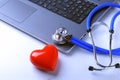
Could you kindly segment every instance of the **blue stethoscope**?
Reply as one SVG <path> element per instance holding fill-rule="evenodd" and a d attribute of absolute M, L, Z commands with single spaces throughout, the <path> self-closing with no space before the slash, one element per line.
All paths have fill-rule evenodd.
<path fill-rule="evenodd" d="M 94 53 L 94 57 L 97 65 L 101 67 L 102 68 L 97 69 L 99 68 L 94 68 L 93 66 L 89 66 L 89 70 L 91 71 L 95 70 L 100 71 L 105 69 L 106 68 L 111 67 L 120 68 L 120 64 L 118 63 L 117 63 L 113 65 L 112 64 L 112 55 L 120 55 L 120 48 L 112 49 L 112 36 L 114 32 L 114 23 L 116 19 L 118 16 L 119 14 L 120 16 L 120 11 L 117 12 L 112 18 L 110 25 L 109 34 L 110 32 L 109 46 L 109 50 L 101 48 L 102 47 L 95 46 L 94 40 L 93 37 L 91 30 L 91 22 L 92 18 L 96 12 L 106 7 L 113 7 L 120 8 L 120 5 L 115 3 L 107 2 L 105 3 L 104 3 L 96 7 L 92 10 L 88 16 L 86 24 L 87 31 L 91 39 L 92 43 L 92 45 L 84 41 L 79 39 L 72 35 L 69 35 L 67 30 L 65 28 L 61 28 L 57 29 L 55 33 L 54 33 L 52 37 L 55 42 L 55 43 L 60 44 L 66 44 L 64 43 L 69 42 L 78 46 L 81 48 L 82 48 Z M 105 66 L 107 65 L 102 65 L 102 64 L 98 62 L 97 58 L 97 54 L 95 53 L 104 54 L 109 54 L 110 56 L 110 60 L 109 65 Z M 105 25 L 104 22 L 103 24 Z"/>

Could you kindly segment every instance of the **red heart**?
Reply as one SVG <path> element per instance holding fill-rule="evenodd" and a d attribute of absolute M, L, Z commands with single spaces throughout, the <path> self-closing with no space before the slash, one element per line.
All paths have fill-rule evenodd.
<path fill-rule="evenodd" d="M 41 50 L 36 50 L 32 51 L 31 56 L 30 54 L 30 59 L 33 65 L 34 65 L 38 68 L 46 71 L 54 71 L 55 68 L 58 60 L 58 50 L 56 49 L 57 48 L 52 45 L 48 45 Z"/>

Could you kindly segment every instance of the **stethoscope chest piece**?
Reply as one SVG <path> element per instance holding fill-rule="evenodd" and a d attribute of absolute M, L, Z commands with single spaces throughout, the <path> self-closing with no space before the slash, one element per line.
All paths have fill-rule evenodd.
<path fill-rule="evenodd" d="M 68 34 L 68 33 L 67 29 L 63 28 L 58 28 L 52 36 L 53 41 L 57 44 L 65 44 L 66 42 L 65 36 L 69 35 Z"/>

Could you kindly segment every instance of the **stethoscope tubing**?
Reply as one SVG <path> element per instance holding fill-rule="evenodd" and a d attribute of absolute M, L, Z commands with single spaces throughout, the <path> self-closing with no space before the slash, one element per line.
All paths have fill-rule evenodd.
<path fill-rule="evenodd" d="M 104 3 L 96 7 L 92 10 L 88 16 L 86 26 L 87 30 L 90 30 L 91 26 L 90 22 L 91 24 L 91 20 L 94 14 L 101 9 L 105 8 L 106 7 L 110 7 L 108 6 L 120 8 L 120 5 L 114 3 L 106 2 L 108 3 Z M 77 38 L 74 36 L 72 36 L 70 40 L 70 42 L 80 47 L 81 48 L 85 49 L 91 52 L 93 52 L 93 46 L 90 44 Z M 96 53 L 103 54 L 109 54 L 109 50 L 101 48 L 102 47 L 95 46 L 96 48 Z M 115 20 L 116 19 L 119 14 L 120 16 L 120 11 L 116 13 L 113 17 L 111 21 L 110 30 L 114 30 L 114 26 Z M 115 48 L 117 49 L 112 49 L 112 54 L 115 55 L 120 55 L 120 48 Z"/>
<path fill-rule="evenodd" d="M 71 43 L 76 45 L 80 47 L 81 48 L 85 49 L 91 52 L 93 52 L 93 48 L 92 44 L 90 44 L 86 42 L 84 42 L 84 41 L 79 39 L 74 36 L 72 36 L 70 40 Z M 96 47 L 96 52 L 100 54 L 109 54 L 109 50 L 101 48 L 97 46 Z M 113 49 L 112 52 L 113 55 L 120 55 L 120 48 L 115 48 L 117 49 Z"/>
<path fill-rule="evenodd" d="M 93 15 L 99 10 L 103 8 L 111 6 L 111 7 L 115 7 L 120 8 L 120 5 L 112 3 L 106 3 L 102 4 L 93 9 L 89 15 L 87 19 L 87 24 L 86 22 L 87 26 L 87 31 L 89 35 L 92 42 L 92 44 L 90 44 L 79 39 L 73 36 L 71 36 L 70 42 L 80 47 L 81 48 L 85 49 L 91 52 L 93 52 L 95 60 L 97 65 L 101 67 L 102 68 L 96 68 L 92 66 L 89 66 L 88 70 L 89 69 L 91 71 L 95 70 L 98 71 L 104 70 L 106 68 L 111 67 L 120 68 L 120 64 L 118 63 L 117 63 L 113 65 L 112 64 L 113 60 L 112 57 L 113 59 L 112 55 L 118 55 L 116 56 L 120 55 L 120 48 L 112 49 L 112 36 L 114 32 L 114 27 L 115 19 L 116 19 L 119 14 L 120 16 L 120 11 L 115 14 L 112 18 L 109 31 L 110 35 L 109 42 L 109 50 L 99 47 L 95 45 L 92 33 L 91 28 L 93 25 L 91 27 L 91 20 Z M 109 54 L 110 60 L 109 64 L 108 65 L 104 65 L 99 62 L 97 57 L 97 53 L 104 54 Z"/>

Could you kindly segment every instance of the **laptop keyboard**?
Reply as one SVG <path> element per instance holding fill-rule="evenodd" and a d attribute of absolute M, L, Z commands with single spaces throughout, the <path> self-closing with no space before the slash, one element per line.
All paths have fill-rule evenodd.
<path fill-rule="evenodd" d="M 97 5 L 89 1 L 81 0 L 28 0 L 34 3 L 47 9 L 51 11 L 64 17 L 75 22 L 80 24 L 88 15 L 93 8 L 97 6 Z"/>

